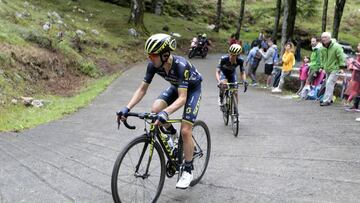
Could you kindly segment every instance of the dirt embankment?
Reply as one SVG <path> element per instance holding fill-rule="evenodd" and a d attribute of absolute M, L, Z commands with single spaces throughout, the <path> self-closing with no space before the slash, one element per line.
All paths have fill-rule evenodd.
<path fill-rule="evenodd" d="M 1 62 L 3 65 L 0 73 L 5 83 L 1 84 L 0 90 L 1 92 L 0 96 L 3 101 L 22 96 L 31 96 L 35 94 L 50 94 L 64 96 L 70 96 L 75 94 L 91 77 L 84 75 L 78 68 L 78 62 L 68 58 L 58 51 L 53 51 L 35 46 L 18 46 L 2 43 L 0 45 Z M 107 75 L 123 69 L 125 66 L 118 64 L 111 64 L 107 59 L 102 58 L 93 60 L 101 73 Z M 6 89 L 5 85 L 9 86 Z"/>

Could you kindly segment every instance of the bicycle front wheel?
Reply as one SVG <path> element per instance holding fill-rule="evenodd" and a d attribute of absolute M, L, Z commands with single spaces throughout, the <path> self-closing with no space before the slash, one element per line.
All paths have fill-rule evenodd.
<path fill-rule="evenodd" d="M 193 186 L 197 184 L 201 179 L 205 173 L 205 172 L 207 168 L 210 157 L 211 145 L 210 133 L 208 127 L 203 121 L 198 120 L 194 122 L 192 133 L 195 146 L 193 159 L 193 163 L 194 169 L 192 172 L 193 176 L 193 180 L 189 186 Z"/>
<path fill-rule="evenodd" d="M 239 126 L 239 122 L 238 109 L 236 99 L 234 95 L 232 97 L 231 114 L 231 121 L 233 134 L 236 138 L 238 136 Z"/>
<path fill-rule="evenodd" d="M 115 203 L 124 202 L 156 202 L 163 188 L 165 177 L 165 160 L 160 146 L 157 142 L 153 141 L 145 135 L 136 138 L 128 144 L 118 156 L 113 169 L 111 186 L 113 199 Z"/>

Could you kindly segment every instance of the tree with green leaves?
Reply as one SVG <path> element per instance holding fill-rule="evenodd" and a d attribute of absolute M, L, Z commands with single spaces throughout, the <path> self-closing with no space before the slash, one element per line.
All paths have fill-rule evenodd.
<path fill-rule="evenodd" d="M 137 28 L 140 28 L 143 32 L 148 33 L 148 32 L 144 24 L 143 17 L 144 19 L 144 4 L 143 0 L 131 0 L 131 10 L 130 17 L 128 21 L 128 23 L 133 25 Z"/>
<path fill-rule="evenodd" d="M 344 8 L 346 1 L 347 0 L 336 0 L 335 3 L 334 19 L 333 26 L 333 37 L 336 39 L 338 39 L 338 34 L 341 20 Z"/>
<path fill-rule="evenodd" d="M 323 4 L 323 8 L 322 21 L 322 32 L 325 32 L 326 30 L 327 16 L 328 4 L 328 0 L 324 0 Z"/>
<path fill-rule="evenodd" d="M 214 31 L 217 32 L 219 32 L 221 21 L 221 12 L 222 2 L 223 1 L 219 0 L 217 2 L 217 7 L 216 18 Z"/>
<path fill-rule="evenodd" d="M 237 30 L 235 34 L 235 37 L 238 41 L 240 37 L 241 26 L 242 28 L 242 22 L 244 17 L 245 1 L 246 0 L 241 0 L 240 12 L 237 28 Z"/>
<path fill-rule="evenodd" d="M 276 3 L 276 7 L 275 20 L 274 27 L 272 35 L 272 39 L 274 39 L 274 41 L 277 37 L 278 30 L 280 18 L 281 18 L 281 0 L 277 0 Z"/>
<path fill-rule="evenodd" d="M 285 43 L 293 38 L 297 9 L 297 0 L 284 0 L 284 8 L 283 21 L 281 39 L 281 43 L 282 47 L 281 52 L 282 54 L 284 51 L 284 47 Z"/>
<path fill-rule="evenodd" d="M 319 0 L 298 0 L 297 5 L 297 15 L 300 17 L 304 19 L 308 19 L 317 15 L 318 13 L 318 9 L 317 9 L 319 4 Z"/>

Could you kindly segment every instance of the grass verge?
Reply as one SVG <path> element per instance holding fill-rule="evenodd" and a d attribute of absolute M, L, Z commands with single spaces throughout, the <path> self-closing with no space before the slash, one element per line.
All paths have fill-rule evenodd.
<path fill-rule="evenodd" d="M 34 127 L 38 125 L 52 121 L 63 117 L 68 114 L 72 113 L 81 108 L 89 104 L 94 99 L 110 85 L 113 80 L 117 78 L 121 74 L 115 74 L 110 76 L 106 76 L 91 82 L 85 87 L 76 96 L 70 97 L 46 96 L 40 99 L 48 101 L 45 106 L 40 108 L 30 107 L 25 107 L 23 104 L 11 105 L 5 108 L 0 108 L 0 131 L 13 131 L 18 132 L 25 129 Z"/>

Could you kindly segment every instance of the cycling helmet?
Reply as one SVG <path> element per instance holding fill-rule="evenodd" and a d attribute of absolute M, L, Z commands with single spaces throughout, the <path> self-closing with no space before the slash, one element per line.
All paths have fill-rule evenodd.
<path fill-rule="evenodd" d="M 168 51 L 174 51 L 176 48 L 176 40 L 174 39 L 169 35 L 159 33 L 161 34 L 155 34 L 149 37 L 146 42 L 145 45 L 145 52 L 148 54 L 161 54 Z"/>
<path fill-rule="evenodd" d="M 204 32 L 202 35 L 203 38 L 206 38 L 207 36 L 206 32 L 205 34 Z"/>
<path fill-rule="evenodd" d="M 234 44 L 232 45 L 231 45 L 228 51 L 231 55 L 232 54 L 236 55 L 240 54 L 240 53 L 242 49 L 242 47 L 238 44 Z"/>

